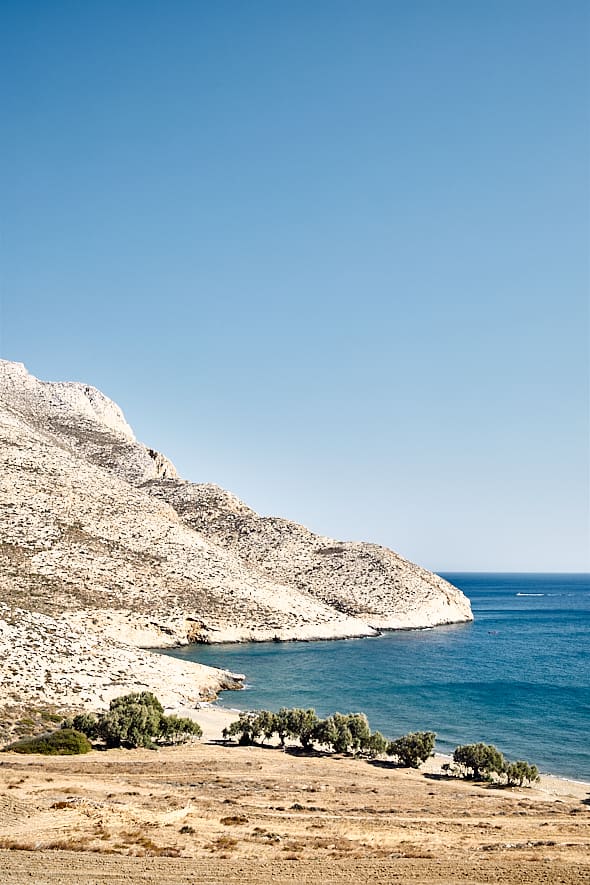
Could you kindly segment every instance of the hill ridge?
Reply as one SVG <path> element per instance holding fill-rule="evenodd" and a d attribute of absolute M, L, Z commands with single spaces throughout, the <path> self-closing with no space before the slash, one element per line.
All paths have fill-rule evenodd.
<path fill-rule="evenodd" d="M 180 478 L 168 458 L 137 441 L 119 406 L 94 387 L 74 382 L 43 382 L 28 373 L 23 365 L 1 360 L 0 367 L 0 510 L 3 519 L 0 549 L 0 600 L 25 624 L 34 613 L 51 619 L 75 618 L 81 629 L 104 640 L 108 653 L 119 657 L 123 646 L 138 663 L 148 648 L 198 641 L 208 642 L 283 639 L 320 639 L 375 635 L 380 629 L 418 628 L 471 620 L 470 603 L 456 587 L 386 548 L 360 542 L 340 542 L 314 533 L 284 518 L 259 516 L 240 499 L 212 483 L 194 484 Z M 72 663 L 53 661 L 71 675 Z M 44 686 L 37 684 L 31 695 L 43 696 Z M 209 678 L 206 694 L 214 692 Z"/>

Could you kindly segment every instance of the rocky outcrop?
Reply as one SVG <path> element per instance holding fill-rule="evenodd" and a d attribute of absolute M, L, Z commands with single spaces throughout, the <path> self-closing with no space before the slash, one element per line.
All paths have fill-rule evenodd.
<path fill-rule="evenodd" d="M 139 676 L 145 648 L 199 641 L 336 638 L 373 635 L 382 628 L 424 627 L 472 619 L 469 603 L 459 590 L 387 549 L 368 544 L 336 542 L 283 519 L 260 517 L 232 494 L 212 485 L 197 485 L 181 480 L 168 459 L 137 441 L 118 406 L 94 388 L 81 384 L 39 382 L 22 365 L 0 360 L 0 600 L 18 615 L 19 623 L 34 623 L 39 630 L 49 630 L 43 617 L 55 620 L 54 635 L 67 625 L 102 643 L 106 680 L 111 664 L 127 648 L 129 673 Z M 4 659 L 14 636 L 0 631 L 0 659 Z M 89 692 L 80 681 L 79 697 Z"/>
<path fill-rule="evenodd" d="M 0 700 L 3 705 L 21 704 L 46 704 L 73 709 L 99 709 L 107 706 L 114 697 L 138 690 L 152 690 L 167 708 L 194 708 L 200 701 L 214 698 L 220 690 L 240 688 L 243 677 L 221 670 L 146 651 L 116 640 L 96 629 L 97 625 L 91 618 L 85 623 L 70 614 L 64 614 L 56 618 L 0 603 L 0 647 L 2 651 L 2 663 L 0 669 Z"/>
<path fill-rule="evenodd" d="M 182 520 L 202 536 L 230 551 L 251 571 L 266 578 L 305 592 L 341 613 L 361 619 L 375 628 L 385 629 L 423 628 L 472 619 L 470 604 L 463 594 L 440 577 L 410 562 L 391 550 L 373 544 L 337 541 L 313 533 L 301 525 L 276 517 L 261 517 L 231 493 L 211 484 L 193 484 L 177 479 L 148 481 L 144 486 L 150 494 L 172 505 Z"/>
<path fill-rule="evenodd" d="M 90 463 L 105 468 L 131 483 L 140 483 L 153 478 L 168 478 L 177 476 L 175 468 L 167 458 L 137 441 L 121 410 L 115 403 L 94 387 L 76 382 L 43 382 L 28 373 L 23 364 L 0 360 L 0 402 L 26 420 L 27 425 L 47 436 L 48 440 L 71 451 Z"/>

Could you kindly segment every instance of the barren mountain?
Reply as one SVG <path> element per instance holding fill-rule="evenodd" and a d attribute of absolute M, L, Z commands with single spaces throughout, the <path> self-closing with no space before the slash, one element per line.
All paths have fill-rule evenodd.
<path fill-rule="evenodd" d="M 106 668 L 110 657 L 140 660 L 143 648 L 198 641 L 334 638 L 374 635 L 381 628 L 427 627 L 472 619 L 469 603 L 462 593 L 439 577 L 376 545 L 333 541 L 284 519 L 260 517 L 230 493 L 210 484 L 195 485 L 178 478 L 174 467 L 164 456 L 137 442 L 119 407 L 96 389 L 79 383 L 44 383 L 31 376 L 22 365 L 0 360 L 0 506 L 3 520 L 0 541 L 0 599 L 8 608 L 0 616 L 15 629 L 0 631 L 0 647 L 14 641 L 16 624 L 33 624 L 38 632 L 45 616 L 59 633 L 63 629 L 83 631 L 90 643 L 102 636 Z M 43 696 L 46 687 L 37 679 L 31 695 Z M 73 668 L 58 655 L 52 667 Z M 163 679 L 170 684 L 168 658 Z M 229 680 L 228 674 L 220 674 L 219 685 Z M 195 683 L 204 681 L 195 670 Z"/>

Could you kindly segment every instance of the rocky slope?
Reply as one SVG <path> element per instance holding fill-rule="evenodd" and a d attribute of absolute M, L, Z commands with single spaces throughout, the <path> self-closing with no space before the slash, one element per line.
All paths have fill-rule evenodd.
<path fill-rule="evenodd" d="M 137 442 L 120 409 L 97 389 L 77 383 L 50 383 L 37 380 L 20 364 L 0 360 L 0 598 L 11 611 L 0 618 L 13 630 L 0 629 L 0 703 L 7 691 L 6 649 L 11 649 L 11 672 L 16 680 L 17 659 L 48 654 L 39 632 L 50 637 L 75 628 L 83 633 L 95 659 L 97 641 L 103 655 L 96 680 L 78 677 L 77 691 L 62 691 L 62 698 L 77 697 L 89 705 L 107 697 L 101 685 L 124 659 L 130 682 L 145 687 L 145 672 L 151 671 L 152 683 L 168 684 L 188 666 L 141 649 L 196 641 L 333 638 L 372 635 L 380 628 L 423 627 L 472 619 L 469 604 L 461 592 L 440 578 L 375 545 L 336 542 L 282 519 L 260 517 L 233 495 L 213 485 L 195 485 L 180 479 L 167 458 Z M 43 697 L 59 683 L 54 673 L 62 673 L 64 687 L 79 656 L 53 655 L 51 685 L 37 674 L 18 690 Z M 231 679 L 226 672 L 213 677 L 193 670 L 193 699 L 212 693 Z M 36 644 L 22 640 L 30 628 L 37 637 Z"/>

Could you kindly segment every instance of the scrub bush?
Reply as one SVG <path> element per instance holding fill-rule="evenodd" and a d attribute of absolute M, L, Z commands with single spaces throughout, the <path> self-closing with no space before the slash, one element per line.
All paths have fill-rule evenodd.
<path fill-rule="evenodd" d="M 78 731 L 69 728 L 59 730 L 48 734 L 15 742 L 3 748 L 3 752 L 13 752 L 23 754 L 67 755 L 83 754 L 90 751 L 92 747 L 86 736 Z"/>

